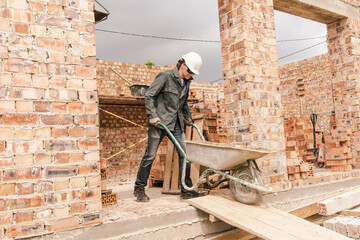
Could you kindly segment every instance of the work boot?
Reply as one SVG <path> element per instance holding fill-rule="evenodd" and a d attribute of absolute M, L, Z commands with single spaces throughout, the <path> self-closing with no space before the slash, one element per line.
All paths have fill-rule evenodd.
<path fill-rule="evenodd" d="M 206 195 L 204 193 L 200 193 L 192 190 L 181 189 L 181 191 L 180 195 L 181 199 L 187 199 L 194 198 Z"/>
<path fill-rule="evenodd" d="M 145 188 L 143 187 L 139 187 L 134 189 L 134 195 L 137 199 L 138 202 L 147 202 L 151 199 L 146 195 L 145 190 Z"/>

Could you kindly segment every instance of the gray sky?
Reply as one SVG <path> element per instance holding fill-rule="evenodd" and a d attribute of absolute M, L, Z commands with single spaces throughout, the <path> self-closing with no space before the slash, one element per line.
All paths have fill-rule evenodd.
<path fill-rule="evenodd" d="M 118 32 L 175 38 L 219 41 L 218 0 L 183 0 L 179 1 L 173 0 L 98 0 L 110 13 L 108 19 L 95 25 L 96 29 L 108 30 Z M 102 60 L 143 64 L 149 61 L 153 62 L 158 66 L 163 66 L 169 64 L 175 64 L 182 55 L 190 51 L 198 52 L 203 60 L 203 65 L 199 76 L 195 76 L 195 81 L 211 82 L 222 78 L 221 51 L 219 42 L 195 42 L 159 39 L 124 35 L 95 30 L 97 58 Z M 275 12 L 275 17 L 277 40 L 312 38 L 326 35 L 326 25 L 318 23 L 280 12 Z M 294 55 L 280 59 L 282 57 L 324 41 L 326 38 L 286 42 L 278 42 L 278 53 L 280 65 L 317 55 L 327 52 L 326 42 Z M 94 5 L 97 10 L 103 11 L 99 5 Z"/>

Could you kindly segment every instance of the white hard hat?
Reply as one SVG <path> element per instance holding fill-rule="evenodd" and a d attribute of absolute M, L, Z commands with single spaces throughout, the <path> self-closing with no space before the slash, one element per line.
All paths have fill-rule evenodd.
<path fill-rule="evenodd" d="M 194 52 L 190 52 L 186 54 L 181 57 L 185 60 L 186 65 L 194 74 L 199 75 L 199 71 L 202 65 L 202 60 L 199 54 L 198 54 Z"/>

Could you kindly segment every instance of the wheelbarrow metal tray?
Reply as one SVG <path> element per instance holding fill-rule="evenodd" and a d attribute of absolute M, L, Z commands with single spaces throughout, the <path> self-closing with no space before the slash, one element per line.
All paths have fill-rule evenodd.
<path fill-rule="evenodd" d="M 196 163 L 215 170 L 226 170 L 235 169 L 250 159 L 257 159 L 266 155 L 273 152 L 266 149 L 257 149 L 249 147 L 242 147 L 219 143 L 199 141 L 186 141 L 186 150 L 187 160 L 191 162 Z"/>

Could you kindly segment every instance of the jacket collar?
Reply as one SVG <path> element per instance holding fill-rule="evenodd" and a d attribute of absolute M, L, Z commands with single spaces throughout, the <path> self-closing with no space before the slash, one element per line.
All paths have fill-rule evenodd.
<path fill-rule="evenodd" d="M 182 85 L 182 84 L 179 74 L 179 72 L 176 66 L 173 70 L 172 68 L 172 72 L 174 76 L 177 80 L 180 85 L 181 87 Z M 190 82 L 188 81 L 193 80 L 193 77 L 191 77 L 191 78 L 187 80 L 188 79 L 183 79 L 187 82 Z"/>

